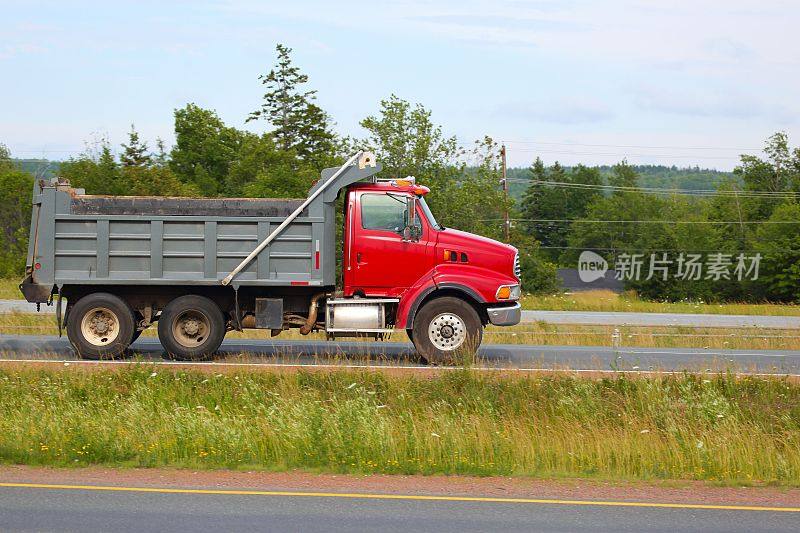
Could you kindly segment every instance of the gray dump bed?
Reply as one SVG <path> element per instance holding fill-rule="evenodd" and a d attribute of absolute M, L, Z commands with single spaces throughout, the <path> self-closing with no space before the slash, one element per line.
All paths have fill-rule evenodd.
<path fill-rule="evenodd" d="M 167 284 L 218 285 L 262 241 L 306 200 L 300 199 L 199 199 L 191 198 L 90 196 L 62 181 L 38 181 L 34 189 L 34 203 L 28 261 L 33 283 L 42 286 L 86 284 L 162 285 Z M 339 190 L 352 183 L 375 174 L 380 167 L 364 168 L 349 166 L 315 199 L 260 253 L 234 279 L 232 285 L 335 285 L 335 201 Z M 321 179 L 312 192 L 340 169 L 323 170 Z"/>

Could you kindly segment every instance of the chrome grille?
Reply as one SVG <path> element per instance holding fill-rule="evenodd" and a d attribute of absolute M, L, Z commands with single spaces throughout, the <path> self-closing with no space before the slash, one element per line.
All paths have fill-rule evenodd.
<path fill-rule="evenodd" d="M 514 264 L 514 274 L 517 279 L 521 279 L 521 268 L 520 263 L 519 254 L 518 251 L 515 255 Z"/>

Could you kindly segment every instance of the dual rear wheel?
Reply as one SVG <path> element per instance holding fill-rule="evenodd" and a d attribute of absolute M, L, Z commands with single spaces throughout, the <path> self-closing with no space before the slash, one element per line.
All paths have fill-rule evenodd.
<path fill-rule="evenodd" d="M 177 298 L 168 303 L 162 312 L 158 322 L 158 334 L 160 342 L 169 356 L 176 359 L 203 360 L 210 358 L 217 350 L 223 341 L 226 330 L 224 317 L 217 304 L 205 297 L 194 295 L 185 295 Z"/>
<path fill-rule="evenodd" d="M 71 308 L 67 320 L 67 336 L 80 357 L 88 359 L 113 359 L 122 355 L 141 332 L 137 330 L 134 312 L 126 302 L 117 296 L 109 293 L 93 293 L 82 298 Z M 217 351 L 225 335 L 226 327 L 223 313 L 213 301 L 203 296 L 185 295 L 170 301 L 163 310 L 158 321 L 158 337 L 168 356 L 177 359 L 199 360 L 208 359 Z"/>
<path fill-rule="evenodd" d="M 93 293 L 78 300 L 70 310 L 67 319 L 66 329 L 69 340 L 80 357 L 87 359 L 112 359 L 121 355 L 131 342 L 136 331 L 135 324 L 134 312 L 126 302 L 117 296 L 107 293 Z"/>

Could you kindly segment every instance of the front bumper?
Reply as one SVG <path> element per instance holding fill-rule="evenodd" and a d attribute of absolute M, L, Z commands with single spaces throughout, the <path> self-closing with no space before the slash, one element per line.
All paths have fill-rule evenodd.
<path fill-rule="evenodd" d="M 511 306 L 499 307 L 491 307 L 487 308 L 487 313 L 491 324 L 498 326 L 510 326 L 518 324 L 521 319 L 521 304 L 518 302 Z"/>

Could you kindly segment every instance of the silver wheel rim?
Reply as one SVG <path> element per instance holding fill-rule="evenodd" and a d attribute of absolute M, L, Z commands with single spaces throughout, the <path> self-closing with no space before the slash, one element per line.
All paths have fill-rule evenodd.
<path fill-rule="evenodd" d="M 430 322 L 428 330 L 429 338 L 434 346 L 439 350 L 444 351 L 451 351 L 460 347 L 466 339 L 467 332 L 465 323 L 461 317 L 451 313 L 440 313 Z"/>
<path fill-rule="evenodd" d="M 119 331 L 120 327 L 119 320 L 115 313 L 106 307 L 95 307 L 85 313 L 81 321 L 81 333 L 84 339 L 90 344 L 94 346 L 101 347 L 107 346 L 115 341 L 119 335 Z"/>
<path fill-rule="evenodd" d="M 178 315 L 173 322 L 172 327 L 173 336 L 176 341 L 183 346 L 189 348 L 200 346 L 206 341 L 211 330 L 211 321 L 206 315 L 199 311 L 195 310 L 186 310 Z"/>

